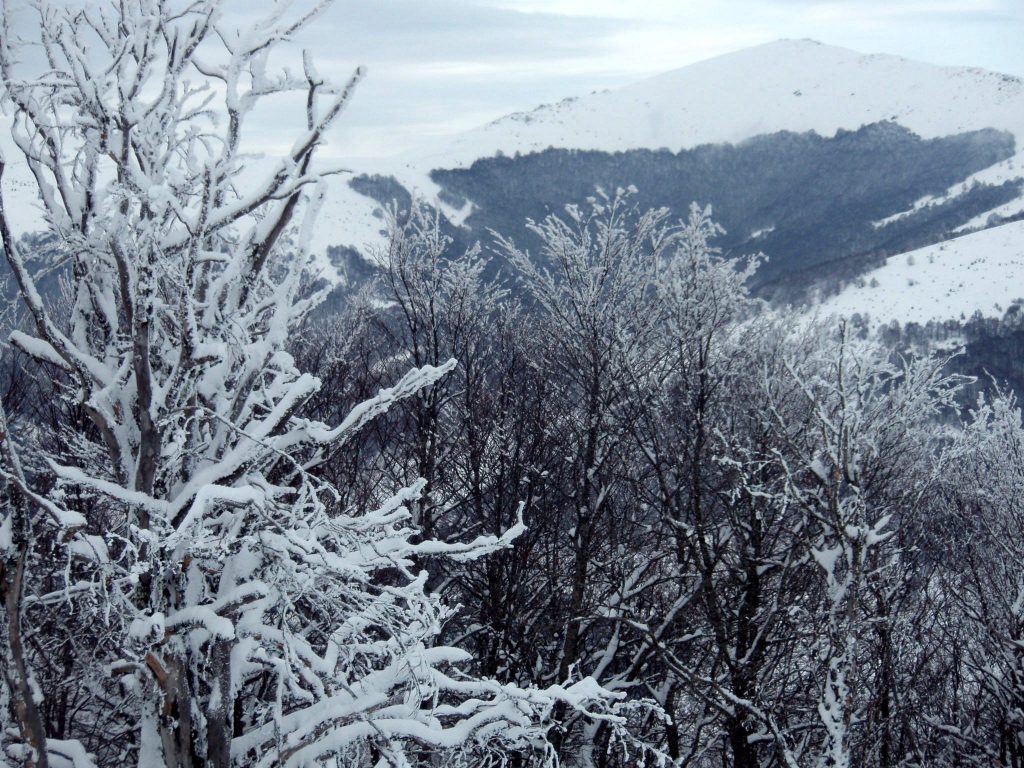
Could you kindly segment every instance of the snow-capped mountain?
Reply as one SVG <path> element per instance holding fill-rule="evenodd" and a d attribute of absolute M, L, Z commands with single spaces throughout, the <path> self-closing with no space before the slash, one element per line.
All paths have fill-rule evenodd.
<path fill-rule="evenodd" d="M 780 131 L 815 132 L 823 136 L 877 122 L 894 121 L 926 139 L 987 128 L 1008 130 L 1024 144 L 1024 80 L 978 69 L 940 67 L 887 55 L 869 55 L 808 40 L 782 40 L 703 61 L 620 89 L 604 91 L 510 115 L 455 138 L 434 153 L 408 159 L 411 167 L 464 167 L 483 157 L 540 151 L 549 147 L 619 151 L 639 148 L 681 150 L 705 144 L 732 143 Z M 1016 169 L 1024 154 L 1019 148 Z"/>
<path fill-rule="evenodd" d="M 886 55 L 867 55 L 810 41 L 784 40 L 712 59 L 614 90 L 592 93 L 503 118 L 414 154 L 358 165 L 359 178 L 333 190 L 321 230 L 321 245 L 342 244 L 364 251 L 379 240 L 380 220 L 374 209 L 396 197 L 402 205 L 411 193 L 433 201 L 449 220 L 456 240 L 486 239 L 491 228 L 525 239 L 521 223 L 591 194 L 595 186 L 638 186 L 640 205 L 666 205 L 682 213 L 692 200 L 711 204 L 728 232 L 721 245 L 734 254 L 762 251 L 770 258 L 759 279 L 762 290 L 788 298 L 817 282 L 834 287 L 882 264 L 886 257 L 1024 216 L 1024 79 L 975 69 L 940 67 Z"/>
<path fill-rule="evenodd" d="M 338 177 L 330 189 L 313 245 L 336 265 L 363 271 L 382 242 L 380 208 L 394 200 L 406 207 L 414 194 L 437 206 L 457 246 L 489 241 L 491 228 L 530 246 L 525 219 L 559 211 L 568 202 L 580 202 L 596 188 L 638 187 L 637 204 L 667 206 L 683 215 L 692 201 L 713 205 L 715 217 L 728 231 L 718 244 L 733 256 L 763 252 L 769 259 L 759 270 L 754 286 L 766 295 L 805 302 L 820 286 L 826 296 L 849 285 L 842 298 L 826 305 L 836 309 L 867 312 L 882 321 L 881 307 L 910 307 L 857 286 L 872 279 L 887 286 L 899 255 L 1024 217 L 1024 79 L 970 68 L 939 67 L 888 55 L 867 55 L 806 40 L 785 40 L 714 58 L 611 91 L 602 91 L 514 114 L 438 143 L 427 150 L 379 160 L 352 161 L 350 178 Z M 915 257 L 920 285 L 951 280 L 937 271 L 960 270 L 955 254 L 971 243 L 970 262 L 987 257 L 988 237 L 965 237 L 933 259 Z M 943 313 L 969 316 L 977 308 L 995 312 L 1024 280 L 1012 258 L 1000 267 L 1002 287 L 990 310 L 965 297 L 979 293 L 954 290 L 939 304 Z M 39 205 L 18 190 L 29 188 L 27 168 L 10 166 L 4 180 L 13 219 L 24 233 L 33 230 Z M 1011 243 L 1023 233 L 1012 226 L 999 236 Z M 893 291 L 915 277 L 893 277 Z"/>

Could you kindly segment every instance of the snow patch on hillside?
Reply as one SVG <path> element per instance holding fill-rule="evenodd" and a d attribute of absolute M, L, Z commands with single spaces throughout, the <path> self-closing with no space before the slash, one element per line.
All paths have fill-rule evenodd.
<path fill-rule="evenodd" d="M 931 320 L 968 318 L 977 311 L 988 317 L 1000 317 L 1015 300 L 1024 299 L 1024 221 L 1017 221 L 977 232 L 889 258 L 884 265 L 864 275 L 863 281 L 824 301 L 814 310 L 818 317 L 831 315 L 850 316 L 857 313 L 868 316 L 873 327 L 896 320 L 903 324 L 914 322 L 923 324 Z"/>
<path fill-rule="evenodd" d="M 948 203 L 965 194 L 978 185 L 984 184 L 998 186 L 1008 181 L 1024 178 L 1024 151 L 1018 151 L 1015 155 L 972 174 L 962 181 L 949 188 L 941 195 L 928 195 L 918 200 L 908 209 L 898 212 L 873 223 L 874 228 L 882 228 L 916 213 L 923 209 Z M 1009 218 L 1024 210 L 1024 197 L 1011 201 L 991 211 L 986 211 L 954 230 L 958 235 L 989 226 L 989 217 L 993 214 L 1001 218 Z"/>
<path fill-rule="evenodd" d="M 998 223 L 1002 220 L 1014 218 L 1024 215 L 1024 197 L 1010 201 L 991 210 L 979 214 L 952 231 L 958 235 L 978 230 Z"/>
<path fill-rule="evenodd" d="M 350 172 L 336 180 L 330 187 L 321 212 L 316 232 L 310 245 L 313 252 L 324 252 L 331 246 L 350 246 L 371 260 L 386 245 L 385 222 L 381 204 L 374 200 L 355 191 L 349 184 L 349 180 L 360 175 L 392 177 L 415 197 L 427 201 L 439 209 L 452 224 L 461 227 L 472 211 L 472 202 L 466 201 L 460 209 L 440 200 L 441 189 L 428 175 L 429 169 L 423 171 L 407 162 L 393 159 L 375 160 L 361 159 L 348 165 Z"/>

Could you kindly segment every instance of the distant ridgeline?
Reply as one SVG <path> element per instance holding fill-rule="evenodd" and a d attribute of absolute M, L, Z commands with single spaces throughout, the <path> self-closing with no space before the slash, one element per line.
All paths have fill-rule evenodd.
<path fill-rule="evenodd" d="M 769 257 L 752 280 L 752 288 L 762 296 L 787 301 L 799 301 L 814 284 L 827 293 L 882 262 L 888 256 L 947 239 L 952 230 L 1024 193 L 1024 178 L 1010 179 L 998 185 L 974 183 L 963 193 L 914 211 L 880 226 L 880 221 L 913 208 L 915 202 L 927 196 L 940 197 L 973 174 L 1014 155 L 1014 139 L 1011 133 L 990 129 L 925 140 L 895 122 L 879 122 L 827 138 L 814 133 L 783 132 L 755 137 L 738 144 L 714 144 L 677 152 L 643 149 L 616 152 L 552 149 L 530 154 L 479 159 L 466 169 L 431 171 L 431 179 L 442 188 L 442 202 L 460 209 L 468 200 L 474 205 L 464 227 L 445 226 L 457 247 L 490 242 L 492 229 L 535 251 L 536 243 L 523 225 L 527 218 L 538 219 L 592 196 L 597 186 L 609 191 L 633 185 L 640 208 L 666 206 L 683 217 L 692 201 L 713 206 L 715 220 L 727 230 L 717 243 L 730 256 L 764 253 Z M 409 206 L 410 193 L 391 177 L 360 176 L 351 181 L 352 188 L 386 206 L 396 201 L 400 209 Z"/>

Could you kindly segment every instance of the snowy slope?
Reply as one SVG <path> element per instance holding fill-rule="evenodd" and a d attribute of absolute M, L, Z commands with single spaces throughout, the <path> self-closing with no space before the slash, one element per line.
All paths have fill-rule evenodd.
<path fill-rule="evenodd" d="M 896 320 L 903 324 L 914 322 L 923 324 L 933 320 L 968 318 L 977 310 L 987 317 L 1001 317 L 1012 302 L 1024 298 L 1024 221 L 1018 221 L 965 235 L 934 245 L 889 258 L 884 265 L 863 275 L 863 286 L 852 286 L 814 308 L 817 316 L 862 314 L 868 316 L 874 327 Z"/>
<path fill-rule="evenodd" d="M 784 130 L 832 136 L 840 129 L 854 130 L 868 123 L 891 120 L 927 139 L 991 127 L 1015 135 L 1017 155 L 977 174 L 970 181 L 996 183 L 1024 176 L 1024 80 L 978 69 L 941 67 L 887 55 L 870 55 L 806 40 L 784 40 L 721 56 L 614 90 L 598 92 L 511 115 L 439 143 L 430 150 L 359 164 L 361 169 L 395 177 L 406 188 L 431 200 L 439 191 L 428 177 L 432 169 L 467 167 L 479 158 L 539 151 L 549 147 L 616 151 L 640 148 L 682 150 L 709 143 L 736 143 L 756 136 Z M 376 238 L 376 226 L 364 209 L 369 204 L 347 190 L 337 190 L 326 214 L 332 226 L 321 235 L 359 248 Z M 952 188 L 942 197 L 919 201 L 917 208 L 945 201 L 969 190 L 969 183 Z M 998 213 L 1008 217 L 1024 210 L 1024 198 L 1004 206 Z M 984 227 L 987 215 L 970 228 Z"/>

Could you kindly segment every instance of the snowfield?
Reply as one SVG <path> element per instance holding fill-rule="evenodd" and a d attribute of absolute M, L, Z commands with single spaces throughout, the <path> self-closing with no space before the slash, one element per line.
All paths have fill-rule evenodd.
<path fill-rule="evenodd" d="M 856 313 L 868 316 L 874 327 L 896 320 L 903 324 L 914 322 L 923 324 L 933 320 L 968 318 L 978 310 L 986 317 L 1001 317 L 1013 301 L 1024 298 L 1024 221 L 1018 221 L 957 237 L 955 239 L 888 258 L 884 265 L 864 275 L 861 284 L 849 287 L 837 296 L 829 298 L 814 309 L 818 316 L 835 315 L 850 316 Z"/>

